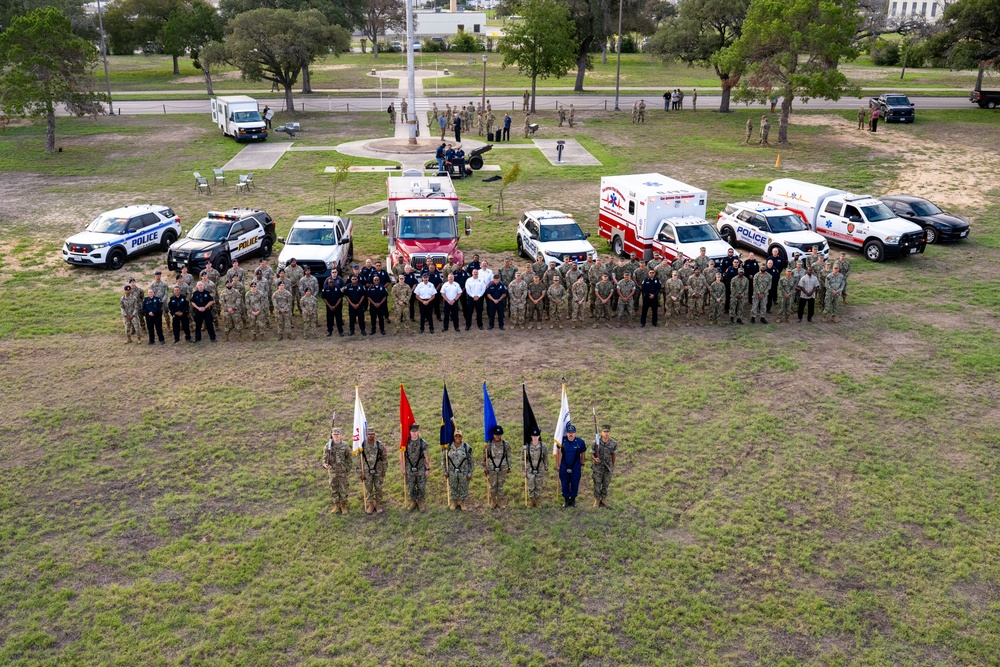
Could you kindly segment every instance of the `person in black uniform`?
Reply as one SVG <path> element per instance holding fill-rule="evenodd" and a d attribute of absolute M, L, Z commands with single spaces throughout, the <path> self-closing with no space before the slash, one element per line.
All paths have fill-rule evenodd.
<path fill-rule="evenodd" d="M 146 322 L 149 341 L 149 345 L 154 345 L 154 327 L 160 343 L 165 344 L 162 326 L 162 314 L 163 304 L 160 298 L 151 292 L 148 293 L 143 302 L 143 314 Z"/>
<path fill-rule="evenodd" d="M 364 312 L 367 301 L 367 293 L 365 288 L 360 282 L 359 275 L 352 275 L 349 284 L 344 288 L 343 293 L 347 299 L 349 315 L 349 335 L 353 336 L 355 332 L 356 323 L 359 328 L 362 336 L 366 336 L 365 325 Z"/>
<path fill-rule="evenodd" d="M 587 446 L 582 439 L 576 438 L 576 427 L 569 423 L 566 427 L 566 432 L 561 445 L 557 448 L 556 459 L 560 477 L 562 494 L 564 498 L 563 507 L 575 507 L 575 502 L 587 452 Z"/>
<path fill-rule="evenodd" d="M 472 259 L 466 267 L 466 271 L 471 275 L 473 270 L 479 270 L 481 267 L 480 258 L 479 254 L 474 254 Z"/>
<path fill-rule="evenodd" d="M 384 289 L 388 290 L 390 285 L 390 277 L 387 271 L 384 269 L 381 261 L 376 261 L 374 265 L 374 269 L 370 277 L 378 276 L 380 280 L 379 281 L 381 285 Z M 369 284 L 371 284 L 373 280 L 369 279 Z"/>
<path fill-rule="evenodd" d="M 442 273 L 437 268 L 435 264 L 430 263 L 426 266 L 425 271 L 429 278 L 429 282 L 434 286 L 436 290 L 440 291 L 440 288 L 444 281 Z M 434 298 L 433 305 L 434 317 L 440 322 L 441 320 L 441 300 L 440 293 Z"/>
<path fill-rule="evenodd" d="M 508 292 L 507 287 L 501 282 L 499 273 L 493 275 L 490 285 L 487 286 L 485 296 L 488 315 L 488 328 L 493 330 L 495 317 L 497 320 L 500 331 L 504 329 L 504 324 L 505 302 Z"/>
<path fill-rule="evenodd" d="M 197 343 L 201 341 L 201 335 L 202 327 L 204 326 L 212 343 L 216 342 L 216 336 L 214 328 L 212 309 L 215 303 L 211 293 L 206 288 L 204 282 L 200 281 L 196 284 L 196 289 L 191 298 L 195 328 L 194 342 Z"/>
<path fill-rule="evenodd" d="M 772 258 L 768 258 L 765 270 L 771 277 L 771 284 L 767 299 L 766 312 L 770 315 L 773 303 L 777 301 L 778 285 L 783 270 L 779 266 L 780 260 L 776 261 Z"/>
<path fill-rule="evenodd" d="M 382 283 L 378 273 L 372 275 L 372 284 L 367 289 L 367 296 L 369 304 L 369 312 L 371 323 L 370 334 L 374 336 L 376 329 L 376 321 L 381 335 L 385 335 L 385 321 L 388 316 L 388 307 L 387 303 L 388 293 Z"/>
<path fill-rule="evenodd" d="M 413 271 L 411 266 L 407 264 L 404 269 L 404 273 L 401 279 L 410 289 L 411 294 L 409 304 L 409 315 L 411 323 L 415 321 L 415 309 L 417 301 L 416 298 L 413 294 L 413 290 L 420 281 L 420 276 Z"/>
<path fill-rule="evenodd" d="M 462 292 L 459 298 L 459 304 L 463 314 L 465 311 L 466 296 L 465 291 L 465 285 L 467 281 L 471 276 L 471 271 L 470 271 L 460 265 L 453 273 L 455 281 L 459 284 L 462 289 Z"/>
<path fill-rule="evenodd" d="M 344 323 L 342 311 L 343 307 L 343 280 L 339 275 L 338 269 L 334 268 L 325 282 L 321 292 L 321 296 L 326 306 L 326 323 L 328 332 L 327 337 L 332 336 L 334 324 L 336 324 L 339 336 L 344 336 Z"/>
<path fill-rule="evenodd" d="M 741 264 L 739 258 L 734 258 L 729 262 L 729 266 L 722 271 L 723 278 L 723 282 L 726 288 L 725 311 L 727 313 L 729 312 L 730 304 L 730 296 L 731 292 L 730 287 L 731 280 L 738 275 Z M 723 263 L 727 262 L 724 258 Z"/>
<path fill-rule="evenodd" d="M 642 306 L 640 321 L 640 326 L 644 327 L 646 323 L 647 313 L 651 308 L 652 311 L 652 326 L 658 326 L 658 298 L 662 288 L 662 285 L 656 276 L 656 270 L 650 269 L 646 278 L 641 286 Z"/>
<path fill-rule="evenodd" d="M 188 301 L 181 292 L 180 287 L 174 287 L 173 294 L 168 303 L 168 309 L 172 316 L 172 324 L 174 340 L 175 343 L 179 342 L 181 329 L 183 329 L 186 341 L 190 343 L 191 339 L 189 323 L 189 305 Z"/>
<path fill-rule="evenodd" d="M 724 275 L 727 270 L 731 267 L 734 261 L 738 259 L 733 248 L 731 247 L 727 252 L 727 256 L 723 258 L 720 262 L 719 268 L 719 272 Z"/>
<path fill-rule="evenodd" d="M 742 263 L 744 270 L 744 274 L 747 279 L 752 282 L 753 277 L 761 270 L 759 265 L 754 255 L 751 254 L 747 260 Z"/>
<path fill-rule="evenodd" d="M 369 286 L 372 282 L 372 277 L 375 273 L 375 268 L 367 263 L 371 260 L 367 260 L 365 266 L 359 270 L 359 283 L 365 287 Z"/>

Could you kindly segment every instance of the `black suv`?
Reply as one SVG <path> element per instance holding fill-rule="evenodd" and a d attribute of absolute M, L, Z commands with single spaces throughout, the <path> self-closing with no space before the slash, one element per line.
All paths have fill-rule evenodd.
<path fill-rule="evenodd" d="M 871 98 L 870 103 L 870 108 L 879 108 L 882 122 L 896 122 L 913 123 L 915 118 L 914 105 L 905 94 L 897 93 L 885 93 L 876 98 Z"/>
<path fill-rule="evenodd" d="M 230 268 L 233 261 L 255 254 L 265 258 L 270 256 L 276 239 L 275 222 L 264 210 L 235 208 L 228 211 L 211 211 L 203 218 L 181 239 L 170 246 L 167 259 L 169 270 L 177 270 L 182 266 L 187 266 L 190 272 L 196 275 L 210 263 L 222 274 Z"/>

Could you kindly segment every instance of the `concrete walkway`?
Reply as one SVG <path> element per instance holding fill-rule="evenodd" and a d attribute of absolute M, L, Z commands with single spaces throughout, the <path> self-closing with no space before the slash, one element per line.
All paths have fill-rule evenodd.
<path fill-rule="evenodd" d="M 558 166 L 602 166 L 602 164 L 580 144 L 574 139 L 557 140 L 553 139 L 533 139 L 534 144 L 539 148 L 551 164 Z M 558 156 L 557 141 L 565 141 L 561 162 L 557 161 Z"/>
<path fill-rule="evenodd" d="M 282 141 L 269 141 L 261 143 L 249 144 L 221 168 L 225 171 L 250 171 L 273 168 L 277 162 L 292 145 L 292 142 Z"/>

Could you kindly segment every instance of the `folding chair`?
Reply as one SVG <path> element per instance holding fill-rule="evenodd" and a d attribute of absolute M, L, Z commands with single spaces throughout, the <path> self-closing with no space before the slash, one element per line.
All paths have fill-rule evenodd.
<path fill-rule="evenodd" d="M 238 180 L 236 187 L 236 192 L 238 193 L 242 192 L 244 193 L 248 192 L 249 187 L 252 182 L 247 175 L 239 175 Z"/>
<path fill-rule="evenodd" d="M 250 173 L 246 175 L 246 182 L 249 188 L 254 188 L 255 190 L 254 176 L 253 172 L 250 172 Z"/>
<path fill-rule="evenodd" d="M 206 194 L 211 194 L 211 187 L 209 182 L 207 178 L 202 176 L 197 172 L 193 172 L 196 180 L 196 191 L 200 194 L 203 190 Z"/>
<path fill-rule="evenodd" d="M 221 169 L 213 169 L 214 175 L 214 179 L 217 186 L 220 180 L 224 186 L 226 183 L 224 171 Z"/>

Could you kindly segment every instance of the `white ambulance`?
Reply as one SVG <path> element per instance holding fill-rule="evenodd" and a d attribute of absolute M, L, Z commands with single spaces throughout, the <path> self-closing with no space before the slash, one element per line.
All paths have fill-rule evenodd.
<path fill-rule="evenodd" d="M 619 256 L 634 252 L 639 259 L 651 259 L 656 234 L 664 220 L 671 218 L 705 218 L 707 195 L 705 191 L 656 173 L 602 177 L 599 207 L 599 235 L 609 241 L 614 253 Z"/>

